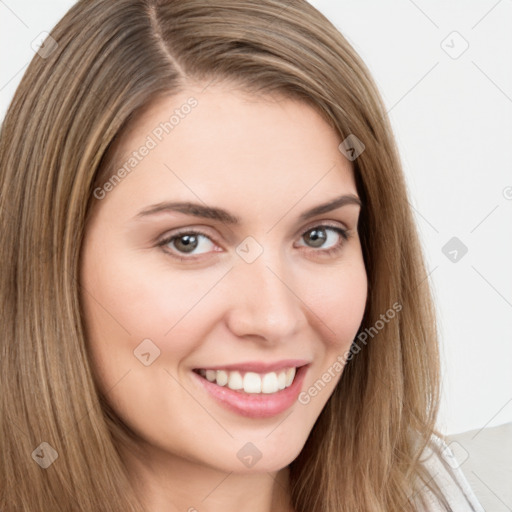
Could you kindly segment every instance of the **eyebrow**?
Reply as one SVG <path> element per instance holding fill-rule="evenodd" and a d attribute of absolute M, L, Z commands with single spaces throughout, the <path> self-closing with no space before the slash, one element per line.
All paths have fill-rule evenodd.
<path fill-rule="evenodd" d="M 197 203 L 187 202 L 163 202 L 147 207 L 138 213 L 134 218 L 143 218 L 163 212 L 177 212 L 201 218 L 211 219 L 232 225 L 240 224 L 240 218 L 221 208 L 208 206 Z M 300 215 L 299 220 L 302 221 L 317 215 L 323 214 L 347 205 L 357 205 L 362 208 L 362 202 L 358 197 L 352 194 L 346 194 L 333 199 L 327 202 L 307 210 Z"/>

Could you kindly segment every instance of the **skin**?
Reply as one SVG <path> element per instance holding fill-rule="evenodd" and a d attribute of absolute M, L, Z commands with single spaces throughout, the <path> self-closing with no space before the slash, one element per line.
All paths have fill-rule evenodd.
<path fill-rule="evenodd" d="M 192 95 L 199 104 L 137 164 L 136 168 L 95 205 L 82 248 L 81 293 L 89 347 L 98 384 L 119 417 L 137 434 L 139 451 L 120 449 L 134 483 L 148 511 L 265 512 L 290 509 L 287 465 L 297 457 L 341 375 L 340 370 L 306 406 L 297 402 L 284 413 L 265 419 L 251 419 L 230 411 L 215 402 L 197 383 L 191 369 L 241 362 L 302 358 L 312 362 L 301 389 L 306 390 L 349 349 L 362 320 L 367 294 L 367 280 L 357 228 L 360 206 L 350 204 L 301 222 L 300 213 L 346 193 L 358 197 L 351 164 L 338 149 L 341 139 L 316 111 L 303 102 L 272 96 L 252 96 L 219 84 L 201 92 L 202 86 L 157 101 L 129 127 L 116 153 L 119 165 L 144 143 L 149 133 Z M 139 211 L 159 202 L 180 200 L 220 207 L 241 218 L 239 226 L 170 211 L 136 219 Z M 181 237 L 161 247 L 156 242 L 183 229 L 204 232 L 192 254 L 184 251 Z M 161 353 L 148 367 L 133 355 L 143 339 L 150 339 Z M 250 235 L 264 250 L 252 263 L 247 263 L 235 250 Z M 249 441 L 263 454 L 259 461 L 248 469 L 236 454 Z M 313 241 L 310 230 L 326 223 L 349 231 L 348 241 L 329 228 L 321 233 L 328 237 L 324 242 Z M 321 252 L 338 244 L 341 250 L 331 255 Z M 181 262 L 170 254 L 190 259 Z"/>

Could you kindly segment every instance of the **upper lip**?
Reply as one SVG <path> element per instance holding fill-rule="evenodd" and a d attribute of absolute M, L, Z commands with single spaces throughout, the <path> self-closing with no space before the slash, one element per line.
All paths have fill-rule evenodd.
<path fill-rule="evenodd" d="M 246 372 L 265 373 L 280 370 L 287 368 L 298 367 L 309 364 L 309 361 L 300 359 L 289 359 L 273 362 L 263 362 L 253 361 L 230 364 L 225 365 L 207 366 L 198 368 L 196 369 L 215 370 L 222 370 L 233 371 L 238 370 Z"/>

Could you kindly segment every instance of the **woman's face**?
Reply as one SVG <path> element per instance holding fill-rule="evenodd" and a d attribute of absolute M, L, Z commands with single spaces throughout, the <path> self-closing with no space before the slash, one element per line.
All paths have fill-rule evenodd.
<path fill-rule="evenodd" d="M 117 153 L 116 176 L 94 192 L 99 201 L 87 227 L 82 256 L 81 293 L 89 345 L 99 386 L 116 413 L 137 435 L 148 454 L 231 472 L 274 471 L 287 466 L 300 452 L 314 424 L 340 378 L 343 357 L 357 333 L 366 303 L 367 280 L 357 228 L 359 208 L 352 166 L 338 148 L 341 139 L 309 105 L 288 99 L 256 98 L 222 87 L 210 87 L 203 93 L 193 90 L 157 101 L 128 131 Z M 344 196 L 349 197 L 330 207 L 326 206 Z"/>

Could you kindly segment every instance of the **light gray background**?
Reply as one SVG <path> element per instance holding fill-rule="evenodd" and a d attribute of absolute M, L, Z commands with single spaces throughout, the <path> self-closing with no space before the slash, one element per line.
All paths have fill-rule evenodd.
<path fill-rule="evenodd" d="M 419 0 L 355 1 L 311 0 L 312 4 L 325 14 L 349 40 L 369 67 L 383 96 L 398 142 L 429 270 L 428 278 L 433 288 L 437 305 L 443 356 L 443 398 L 439 428 L 447 433 L 475 430 L 512 421 L 512 59 L 512 0 L 464 1 Z M 31 44 L 38 41 L 42 32 L 48 32 L 74 2 L 62 0 L 42 3 L 34 0 L 0 0 L 0 115 L 2 119 L 22 75 L 34 53 Z M 457 237 L 469 250 L 464 256 L 457 246 L 446 248 L 447 257 L 441 250 L 452 237 Z"/>

